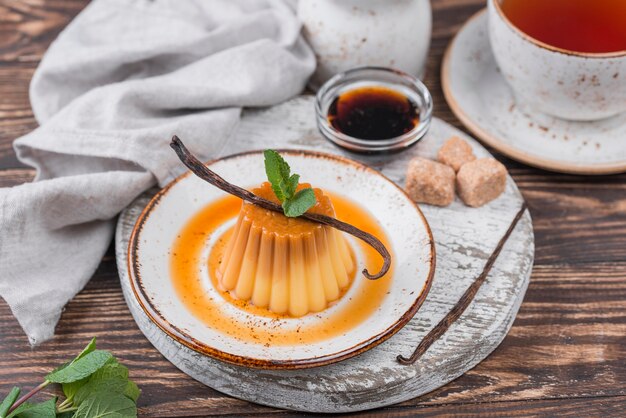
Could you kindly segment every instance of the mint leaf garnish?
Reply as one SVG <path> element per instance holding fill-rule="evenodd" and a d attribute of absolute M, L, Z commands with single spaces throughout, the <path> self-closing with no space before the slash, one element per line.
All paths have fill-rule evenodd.
<path fill-rule="evenodd" d="M 288 197 L 285 192 L 286 184 L 286 180 L 289 176 L 290 168 L 286 162 L 276 151 L 270 150 L 265 150 L 264 153 L 266 174 L 274 192 L 278 199 L 282 202 Z"/>
<path fill-rule="evenodd" d="M 291 174 L 289 165 L 276 151 L 268 149 L 264 151 L 266 175 L 276 196 L 282 204 L 284 214 L 289 217 L 297 217 L 302 215 L 316 203 L 315 195 L 312 188 L 302 189 L 296 192 L 300 177 L 298 174 Z"/>
<path fill-rule="evenodd" d="M 285 200 L 282 204 L 283 209 L 286 216 L 291 217 L 297 217 L 303 214 L 316 203 L 316 198 L 313 189 L 309 188 L 305 188 L 297 192 L 291 199 Z"/>
<path fill-rule="evenodd" d="M 289 178 L 287 182 L 287 186 L 286 190 L 287 190 L 289 196 L 293 196 L 296 192 L 297 187 L 299 183 L 299 178 L 301 177 L 297 174 L 292 174 Z"/>

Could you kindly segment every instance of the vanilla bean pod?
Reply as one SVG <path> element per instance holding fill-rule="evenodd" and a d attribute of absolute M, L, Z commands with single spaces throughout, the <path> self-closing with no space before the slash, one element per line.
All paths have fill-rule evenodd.
<path fill-rule="evenodd" d="M 489 257 L 486 262 L 481 273 L 468 288 L 452 309 L 424 338 L 418 345 L 409 358 L 402 355 L 397 355 L 397 360 L 400 364 L 407 365 L 412 365 L 449 329 L 452 324 L 456 322 L 471 303 L 480 288 L 485 281 L 489 273 L 505 244 L 515 229 L 516 226 L 527 209 L 527 205 L 524 201 L 515 217 Z"/>
<path fill-rule="evenodd" d="M 278 204 L 260 197 L 245 189 L 228 182 L 211 170 L 189 151 L 177 136 L 173 136 L 170 146 L 172 147 L 184 165 L 192 171 L 195 175 L 222 190 L 241 199 L 271 211 L 283 213 L 283 208 Z M 326 225 L 347 233 L 364 241 L 378 252 L 383 258 L 383 264 L 379 272 L 375 274 L 370 274 L 367 269 L 363 269 L 362 273 L 367 278 L 373 280 L 378 279 L 388 272 L 391 264 L 391 256 L 389 252 L 382 242 L 374 236 L 354 226 L 331 217 L 325 215 L 312 213 L 305 213 L 300 217 L 314 222 Z"/>

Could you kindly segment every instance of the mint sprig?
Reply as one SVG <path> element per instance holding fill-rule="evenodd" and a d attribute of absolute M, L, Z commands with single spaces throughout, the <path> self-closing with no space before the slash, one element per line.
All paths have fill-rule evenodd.
<path fill-rule="evenodd" d="M 60 366 L 47 375 L 45 381 L 18 400 L 19 388 L 13 388 L 9 394 L 0 404 L 0 418 L 53 418 L 57 417 L 68 418 L 112 416 L 119 417 L 137 417 L 136 401 L 141 393 L 136 384 L 128 378 L 128 369 L 117 361 L 109 351 L 96 350 L 96 341 L 94 337 L 82 352 L 71 361 Z M 41 403 L 26 402 L 39 391 L 52 383 L 60 384 L 66 397 L 64 401 L 57 405 L 57 397 L 53 398 Z"/>
<path fill-rule="evenodd" d="M 21 405 L 13 411 L 13 412 L 6 416 L 8 418 L 12 418 L 16 417 L 21 418 L 56 418 L 56 413 L 55 406 L 57 398 L 55 397 L 41 403 L 32 403 L 26 402 Z"/>
<path fill-rule="evenodd" d="M 20 393 L 20 389 L 17 387 L 13 387 L 9 393 L 4 400 L 0 404 L 0 417 L 6 417 L 8 414 L 11 407 L 17 399 Z"/>
<path fill-rule="evenodd" d="M 266 175 L 274 193 L 281 203 L 284 214 L 288 217 L 297 217 L 302 215 L 316 203 L 316 198 L 312 188 L 304 188 L 296 192 L 300 177 L 298 174 L 291 174 L 291 170 L 288 164 L 277 151 L 269 149 L 264 151 L 264 158 Z"/>
<path fill-rule="evenodd" d="M 83 379 L 91 375 L 107 363 L 107 362 L 114 357 L 109 352 L 101 350 L 94 350 L 81 357 L 77 358 L 66 366 L 58 370 L 52 372 L 46 376 L 46 380 L 55 383 L 72 383 Z"/>

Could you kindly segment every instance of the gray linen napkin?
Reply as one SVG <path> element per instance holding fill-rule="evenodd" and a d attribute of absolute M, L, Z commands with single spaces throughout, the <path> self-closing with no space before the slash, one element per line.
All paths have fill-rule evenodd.
<path fill-rule="evenodd" d="M 95 0 L 63 31 L 47 52 L 34 76 L 30 90 L 32 106 L 40 127 L 13 143 L 19 159 L 37 169 L 36 182 L 0 190 L 0 293 L 34 345 L 51 338 L 64 306 L 86 283 L 95 271 L 112 238 L 115 216 L 139 194 L 156 183 L 162 186 L 183 170 L 168 144 L 172 134 L 178 134 L 192 150 L 207 159 L 218 152 L 236 127 L 242 106 L 264 106 L 279 103 L 300 92 L 315 67 L 314 56 L 300 36 L 300 25 L 289 7 L 279 0 Z"/>

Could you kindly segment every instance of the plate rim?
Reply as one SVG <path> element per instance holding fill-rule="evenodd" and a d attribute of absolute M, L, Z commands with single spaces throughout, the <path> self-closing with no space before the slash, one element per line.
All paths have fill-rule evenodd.
<path fill-rule="evenodd" d="M 130 286 L 142 310 L 165 334 L 179 343 L 201 354 L 235 365 L 260 369 L 289 370 L 303 369 L 328 365 L 356 356 L 380 344 L 393 336 L 409 322 L 421 307 L 430 291 L 436 268 L 436 252 L 434 239 L 429 223 L 419 207 L 400 186 L 377 170 L 362 163 L 343 156 L 318 151 L 298 149 L 277 149 L 277 151 L 285 155 L 305 156 L 328 159 L 366 171 L 378 176 L 390 184 L 408 200 L 421 218 L 428 236 L 428 244 L 430 255 L 428 265 L 429 270 L 422 290 L 408 310 L 404 313 L 388 328 L 346 349 L 331 354 L 296 360 L 268 360 L 233 354 L 212 347 L 197 340 L 163 318 L 159 310 L 150 302 L 141 285 L 141 276 L 138 272 L 136 256 L 139 245 L 138 237 L 151 211 L 156 207 L 163 196 L 180 181 L 193 174 L 188 170 L 171 181 L 158 191 L 143 208 L 136 221 L 130 236 L 127 251 L 127 269 Z M 213 159 L 204 164 L 208 166 L 223 161 L 254 154 L 261 154 L 263 150 L 250 150 Z"/>
<path fill-rule="evenodd" d="M 503 142 L 496 136 L 488 132 L 463 110 L 456 99 L 452 91 L 450 79 L 450 64 L 452 51 L 459 36 L 473 21 L 482 17 L 488 9 L 484 8 L 474 14 L 462 25 L 446 48 L 442 62 L 440 76 L 443 94 L 446 101 L 451 110 L 464 126 L 480 140 L 506 156 L 525 164 L 541 169 L 569 174 L 588 175 L 598 175 L 617 174 L 626 172 L 626 162 L 594 164 L 592 165 L 586 164 L 566 163 L 538 156 L 518 149 Z"/>

